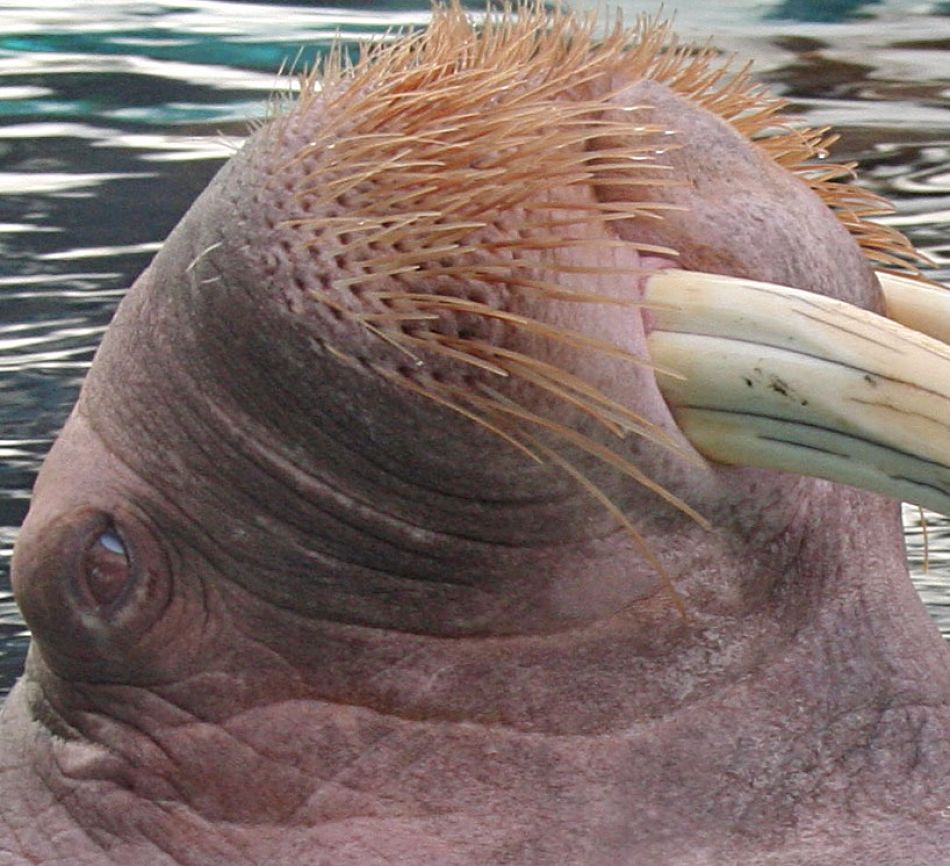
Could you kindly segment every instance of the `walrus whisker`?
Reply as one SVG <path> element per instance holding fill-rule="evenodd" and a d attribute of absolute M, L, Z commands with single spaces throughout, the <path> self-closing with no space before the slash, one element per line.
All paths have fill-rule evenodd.
<path fill-rule="evenodd" d="M 534 377 L 546 380 L 560 389 L 572 390 L 588 399 L 592 414 L 596 413 L 597 420 L 613 424 L 615 435 L 624 436 L 628 432 L 634 432 L 693 462 L 698 462 L 696 455 L 685 450 L 657 425 L 607 396 L 592 384 L 556 365 L 548 363 L 529 355 L 479 340 L 454 338 L 435 334 L 432 338 L 466 352 L 477 352 L 481 355 L 499 359 L 506 374 L 510 372 L 525 378 L 523 370 L 530 370 L 533 384 L 538 384 Z M 675 373 L 670 372 L 666 374 L 675 377 Z"/>
<path fill-rule="evenodd" d="M 570 427 L 532 412 L 509 400 L 486 384 L 480 382 L 480 389 L 492 398 L 491 404 L 500 411 L 540 428 L 545 429 L 555 434 L 563 440 L 575 445 L 595 457 L 612 466 L 656 494 L 706 529 L 712 528 L 708 520 L 682 500 L 639 470 L 634 464 L 601 443 Z M 484 396 L 469 394 L 467 399 L 478 405 L 485 405 L 488 401 Z"/>
<path fill-rule="evenodd" d="M 473 403 L 492 413 L 507 414 L 553 433 L 560 438 L 568 439 L 585 451 L 613 465 L 662 497 L 706 528 L 710 528 L 708 521 L 666 489 L 654 482 L 621 457 L 593 440 L 557 423 L 528 412 L 516 403 L 483 383 L 479 389 L 489 396 L 481 397 L 459 387 L 428 381 L 425 386 L 387 370 L 383 374 L 389 379 L 468 418 L 493 433 L 501 437 L 538 462 L 543 462 L 541 458 L 511 434 L 477 413 L 465 408 L 460 401 Z M 627 532 L 637 545 L 645 559 L 655 570 L 670 593 L 674 604 L 682 616 L 686 615 L 685 606 L 668 573 L 622 511 L 601 489 L 560 454 L 544 445 L 535 436 L 529 436 L 532 445 L 550 461 L 576 480 L 589 495 L 602 504 Z"/>
<path fill-rule="evenodd" d="M 436 333 L 428 332 L 417 336 L 401 335 L 400 340 L 406 343 L 424 346 L 428 351 L 445 356 L 504 378 L 509 375 L 507 370 L 476 355 L 471 351 L 455 348 L 447 344 L 449 339 Z"/>
<path fill-rule="evenodd" d="M 693 462 L 699 462 L 696 456 L 682 448 L 661 428 L 613 400 L 579 377 L 569 374 L 561 368 L 540 361 L 524 354 L 511 352 L 507 364 L 507 369 L 532 383 L 563 396 L 565 400 L 581 406 L 576 396 L 571 395 L 567 389 L 572 389 L 591 400 L 585 410 L 603 424 L 609 424 L 615 434 L 622 438 L 628 433 L 633 432 Z"/>
<path fill-rule="evenodd" d="M 498 319 L 526 331 L 539 334 L 567 344 L 594 350 L 643 366 L 653 367 L 651 362 L 635 355 L 608 341 L 581 332 L 559 327 L 525 316 L 498 309 L 485 304 L 462 298 L 421 293 L 401 293 L 397 295 L 422 307 L 438 308 L 460 312 L 472 313 L 489 318 Z M 376 298 L 387 299 L 390 293 L 376 292 Z"/>
<path fill-rule="evenodd" d="M 618 19 L 598 41 L 592 16 L 580 20 L 534 3 L 516 15 L 511 7 L 476 24 L 456 4 L 434 10 L 431 28 L 398 44 L 368 47 L 354 67 L 335 59 L 308 74 L 301 112 L 319 97 L 322 111 L 335 119 L 295 152 L 290 163 L 304 169 L 293 190 L 309 214 L 284 223 L 300 232 L 300 244 L 348 269 L 332 277 L 330 291 L 354 298 L 330 308 L 410 356 L 419 369 L 428 353 L 498 377 L 501 370 L 589 416 L 615 437 L 634 431 L 688 456 L 657 430 L 646 428 L 592 385 L 516 352 L 490 351 L 483 340 L 437 333 L 442 316 L 471 315 L 584 351 L 595 351 L 652 368 L 652 363 L 598 337 L 551 324 L 506 308 L 504 298 L 537 297 L 552 301 L 641 306 L 633 286 L 649 269 L 613 266 L 603 261 L 567 262 L 565 250 L 634 252 L 676 260 L 679 252 L 669 245 L 607 236 L 593 240 L 576 234 L 582 227 L 661 219 L 682 208 L 663 201 L 608 201 L 597 195 L 572 197 L 574 190 L 671 188 L 684 185 L 657 156 L 681 148 L 674 131 L 649 120 L 647 99 L 623 106 L 624 80 L 653 79 L 724 119 L 815 191 L 873 260 L 912 271 L 913 248 L 897 231 L 865 221 L 886 207 L 875 195 L 843 185 L 853 167 L 817 162 L 836 138 L 826 129 L 796 129 L 782 113 L 788 103 L 750 82 L 749 66 L 722 59 L 713 48 L 680 44 L 660 17 L 639 16 L 630 30 Z M 497 432 L 501 415 L 540 427 L 616 466 L 622 458 L 562 424 L 483 396 L 439 382 L 421 370 L 428 384 L 413 386 L 468 416 L 488 412 L 478 423 Z M 482 303 L 444 291 L 400 291 L 400 284 L 414 288 L 418 281 L 473 280 L 497 290 L 500 298 Z M 574 289 L 558 277 L 630 278 L 630 296 Z M 617 74 L 620 82 L 593 98 L 584 88 Z M 511 229 L 496 223 L 500 215 L 515 214 Z M 518 87 L 499 67 L 519 69 Z M 383 306 L 355 312 L 352 304 Z M 327 292 L 310 293 L 319 302 Z"/>
<path fill-rule="evenodd" d="M 533 444 L 549 460 L 576 481 L 590 496 L 601 504 L 633 541 L 645 561 L 649 564 L 660 579 L 680 617 L 687 622 L 689 618 L 684 598 L 676 588 L 674 581 L 651 547 L 621 509 L 594 483 L 561 454 L 534 439 Z"/>
<path fill-rule="evenodd" d="M 401 312 L 389 312 L 383 313 L 363 312 L 353 314 L 352 320 L 358 322 L 370 322 L 374 324 L 414 322 L 439 320 L 439 315 L 414 312 L 399 313 Z"/>
<path fill-rule="evenodd" d="M 191 273 L 198 265 L 202 259 L 221 246 L 223 242 L 218 242 L 208 246 L 196 255 L 186 267 L 184 272 Z"/>
<path fill-rule="evenodd" d="M 429 379 L 425 386 L 398 372 L 377 365 L 373 368 L 387 380 L 405 389 L 409 390 L 470 420 L 479 426 L 510 444 L 537 463 L 544 462 L 528 446 L 518 440 L 512 433 L 493 423 L 449 396 L 455 390 Z"/>
<path fill-rule="evenodd" d="M 924 573 L 929 573 L 930 557 L 929 528 L 927 521 L 926 513 L 923 507 L 917 506 L 919 514 L 922 538 L 923 555 L 922 556 Z"/>
<path fill-rule="evenodd" d="M 580 304 L 597 304 L 629 308 L 650 307 L 637 298 L 629 298 L 605 295 L 594 292 L 586 292 L 567 289 L 552 281 L 523 277 L 517 272 L 522 268 L 512 267 L 518 263 L 507 262 L 495 265 L 481 264 L 476 266 L 426 267 L 422 272 L 429 277 L 463 277 L 485 283 L 499 285 L 521 295 L 527 295 Z M 367 298 L 377 298 L 382 294 L 392 298 L 405 293 L 371 291 L 366 292 Z M 642 270 L 625 272 L 628 276 L 635 276 L 647 273 L 647 268 Z"/>
<path fill-rule="evenodd" d="M 512 361 L 507 361 L 508 368 L 521 379 L 528 382 L 558 398 L 567 404 L 572 405 L 592 418 L 610 433 L 619 438 L 623 438 L 626 431 L 638 429 L 629 425 L 621 425 L 616 422 L 610 413 L 593 402 L 589 402 L 552 380 Z"/>

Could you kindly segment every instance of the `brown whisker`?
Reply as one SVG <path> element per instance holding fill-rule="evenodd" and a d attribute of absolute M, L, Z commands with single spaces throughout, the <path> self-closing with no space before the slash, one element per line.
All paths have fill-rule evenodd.
<path fill-rule="evenodd" d="M 749 70 L 710 48 L 680 44 L 660 16 L 641 16 L 628 28 L 616 17 L 598 39 L 596 18 L 547 9 L 541 0 L 509 6 L 476 25 L 455 1 L 435 8 L 429 29 L 364 48 L 355 64 L 336 48 L 322 64 L 301 77 L 295 105 L 276 99 L 269 133 L 278 141 L 306 130 L 306 143 L 280 162 L 269 183 L 294 185 L 299 211 L 278 225 L 296 234 L 298 247 L 322 278 L 310 298 L 413 360 L 401 373 L 381 364 L 368 365 L 388 380 L 469 419 L 539 462 L 549 462 L 570 476 L 621 524 L 663 579 L 680 611 L 684 610 L 668 576 L 619 507 L 563 455 L 533 434 L 551 436 L 596 458 L 708 527 L 701 516 L 615 451 L 578 430 L 517 404 L 478 377 L 506 386 L 513 382 L 591 420 L 614 437 L 641 435 L 687 459 L 695 459 L 670 436 L 571 371 L 505 345 L 441 333 L 454 317 L 473 317 L 530 346 L 557 344 L 645 366 L 653 365 L 606 339 L 517 312 L 536 300 L 638 308 L 639 254 L 676 259 L 677 249 L 621 238 L 616 226 L 643 220 L 658 221 L 681 207 L 660 201 L 608 201 L 600 192 L 607 189 L 669 188 L 688 184 L 663 161 L 663 154 L 679 148 L 674 131 L 649 122 L 650 105 L 622 105 L 629 84 L 651 79 L 720 117 L 814 190 L 854 237 L 868 258 L 901 271 L 916 271 L 920 256 L 899 232 L 870 220 L 891 210 L 882 198 L 849 184 L 854 166 L 825 160 L 836 136 L 826 128 L 800 128 L 783 113 L 787 104 L 752 82 Z M 442 382 L 428 365 L 462 364 L 465 386 Z M 585 276 L 611 283 L 616 295 L 585 288 Z M 327 122 L 306 123 L 314 110 Z"/>

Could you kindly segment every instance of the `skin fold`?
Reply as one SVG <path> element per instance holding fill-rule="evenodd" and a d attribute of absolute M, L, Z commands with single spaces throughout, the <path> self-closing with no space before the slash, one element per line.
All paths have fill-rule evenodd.
<path fill-rule="evenodd" d="M 607 61 L 544 99 L 548 118 L 588 101 L 594 110 L 567 122 L 563 151 L 602 160 L 584 176 L 568 179 L 557 152 L 537 162 L 555 128 L 528 123 L 525 175 L 513 150 L 526 103 L 504 103 L 498 94 L 533 92 L 539 79 L 505 70 L 465 87 L 496 87 L 480 114 L 482 151 L 465 152 L 462 203 L 475 202 L 451 249 L 435 229 L 392 224 L 364 245 L 351 218 L 368 200 L 424 215 L 424 172 L 426 137 L 420 133 L 387 164 L 377 148 L 418 105 L 456 100 L 437 79 L 403 80 L 404 92 L 433 95 L 383 117 L 364 156 L 360 100 L 382 100 L 373 78 L 335 79 L 256 132 L 201 196 L 120 305 L 69 420 L 44 465 L 15 552 L 13 586 L 33 636 L 26 670 L 0 714 L 0 864 L 423 866 L 712 864 L 940 866 L 950 850 L 950 655 L 909 584 L 896 502 L 827 481 L 709 462 L 691 448 L 661 394 L 646 349 L 651 311 L 635 305 L 649 271 L 670 265 L 797 286 L 878 312 L 884 308 L 873 270 L 857 242 L 810 185 L 670 77 Z M 569 373 L 641 420 L 642 435 L 613 436 L 593 414 L 536 382 L 524 359 Z M 474 38 L 459 10 L 447 10 L 423 51 L 442 59 Z M 497 26 L 515 60 L 538 21 Z M 652 154 L 640 184 L 611 166 L 620 154 Z M 482 204 L 492 184 L 474 171 L 498 158 L 498 201 Z M 479 346 L 480 366 L 443 350 Z M 432 307 L 432 294 L 478 305 Z M 599 299 L 564 300 L 554 289 Z"/>

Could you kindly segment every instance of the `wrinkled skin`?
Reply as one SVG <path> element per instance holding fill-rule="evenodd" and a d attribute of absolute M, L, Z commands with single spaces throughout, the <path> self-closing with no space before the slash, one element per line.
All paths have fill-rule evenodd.
<path fill-rule="evenodd" d="M 555 468 L 534 463 L 503 440 L 447 409 L 384 381 L 369 365 L 400 365 L 397 350 L 336 318 L 305 294 L 322 269 L 346 269 L 348 261 L 306 260 L 282 218 L 295 204 L 265 189 L 264 178 L 286 159 L 264 132 L 258 134 L 212 183 L 120 306 L 69 421 L 42 470 L 15 555 L 15 592 L 34 633 L 25 675 L 10 695 L 0 722 L 0 864 L 279 866 L 659 864 L 942 864 L 950 847 L 950 657 L 909 585 L 896 503 L 826 482 L 688 460 L 632 437 L 626 447 L 639 467 L 710 518 L 709 532 L 653 494 L 597 464 L 588 471 L 638 525 L 686 601 L 684 620 L 655 570 L 598 504 Z M 657 119 L 681 129 L 684 148 L 669 155 L 690 184 L 642 194 L 688 204 L 661 223 L 618 225 L 617 234 L 677 246 L 684 266 L 796 285 L 876 309 L 880 302 L 874 275 L 847 233 L 807 189 L 717 119 L 653 84 L 639 84 L 616 98 L 631 105 L 650 101 Z M 666 430 L 687 449 L 649 371 L 608 356 L 563 349 L 558 359 Z M 649 313 L 534 301 L 530 314 L 608 338 L 643 356 Z M 320 118 L 317 103 L 280 144 L 290 152 Z M 639 286 L 578 274 L 574 285 L 630 294 Z M 128 567 L 95 546 L 105 530 L 122 536 Z M 603 187 L 588 193 L 605 199 L 632 193 Z M 341 346 L 364 363 L 349 365 L 332 350 Z"/>

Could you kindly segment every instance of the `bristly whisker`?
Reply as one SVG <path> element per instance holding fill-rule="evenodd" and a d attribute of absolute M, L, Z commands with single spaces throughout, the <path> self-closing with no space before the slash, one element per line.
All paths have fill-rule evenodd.
<path fill-rule="evenodd" d="M 610 436 L 613 446 L 632 434 L 649 439 L 686 460 L 699 460 L 665 432 L 577 374 L 513 347 L 552 346 L 552 358 L 592 352 L 652 370 L 653 364 L 607 339 L 518 311 L 565 310 L 559 303 L 596 304 L 638 317 L 641 254 L 676 260 L 680 252 L 665 245 L 620 239 L 620 226 L 654 225 L 682 208 L 659 200 L 613 201 L 605 198 L 662 198 L 664 189 L 689 185 L 664 159 L 682 146 L 676 130 L 652 122 L 649 104 L 623 105 L 624 93 L 634 82 L 651 80 L 718 116 L 811 188 L 838 217 L 871 259 L 913 273 L 920 256 L 897 230 L 868 221 L 889 207 L 873 193 L 846 185 L 854 166 L 824 161 L 835 136 L 827 129 L 798 129 L 783 112 L 787 104 L 751 82 L 749 68 L 721 58 L 712 47 L 680 44 L 660 15 L 639 17 L 633 27 L 624 27 L 619 15 L 599 38 L 593 16 L 577 16 L 535 0 L 474 21 L 456 0 L 434 10 L 429 29 L 370 47 L 352 64 L 339 48 L 300 81 L 300 96 L 264 130 L 275 139 L 269 182 L 284 201 L 289 191 L 299 211 L 276 225 L 286 246 L 303 253 L 304 267 L 294 277 L 310 298 L 340 321 L 379 339 L 413 362 L 397 367 L 364 363 L 387 381 L 461 415 L 537 462 L 551 464 L 572 478 L 624 528 L 682 606 L 668 576 L 621 509 L 550 440 L 586 452 L 708 527 L 700 515 L 637 469 L 624 455 L 569 425 L 516 402 L 501 389 L 537 394 L 567 410 L 567 416 Z M 443 379 L 445 369 L 459 374 L 457 385 Z M 335 347 L 342 363 L 360 363 Z M 316 110 L 327 123 L 307 123 Z"/>

